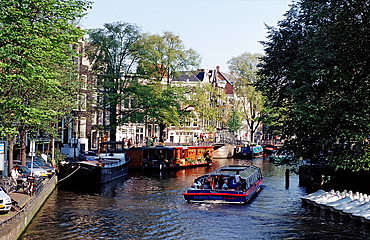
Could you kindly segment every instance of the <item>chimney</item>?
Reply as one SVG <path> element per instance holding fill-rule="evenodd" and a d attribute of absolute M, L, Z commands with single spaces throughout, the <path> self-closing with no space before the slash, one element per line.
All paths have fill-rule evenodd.
<path fill-rule="evenodd" d="M 218 72 L 220 72 L 220 66 L 216 66 L 217 73 Z"/>

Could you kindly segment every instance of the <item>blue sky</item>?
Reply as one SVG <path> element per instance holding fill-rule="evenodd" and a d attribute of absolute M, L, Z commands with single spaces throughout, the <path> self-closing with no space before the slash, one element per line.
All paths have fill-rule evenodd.
<path fill-rule="evenodd" d="M 186 48 L 191 48 L 198 52 L 202 58 L 201 68 L 213 68 L 216 66 L 221 66 L 221 71 L 228 72 L 227 61 L 234 57 L 246 52 L 255 53 L 263 53 L 263 46 L 257 41 L 264 41 L 267 33 L 264 23 L 270 26 L 276 26 L 278 21 L 284 19 L 283 15 L 289 8 L 292 0 L 170 0 L 95 0 L 91 10 L 88 11 L 88 15 L 83 18 L 80 24 L 84 29 L 97 28 L 102 28 L 104 23 L 110 23 L 119 21 L 132 23 L 140 26 L 143 32 L 147 32 L 153 34 L 160 34 L 166 31 L 172 32 L 180 37 Z"/>

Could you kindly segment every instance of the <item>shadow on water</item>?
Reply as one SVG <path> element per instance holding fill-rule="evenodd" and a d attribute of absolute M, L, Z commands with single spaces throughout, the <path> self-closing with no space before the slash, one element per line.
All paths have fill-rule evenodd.
<path fill-rule="evenodd" d="M 68 192 L 68 191 L 80 194 L 99 195 L 107 197 L 114 197 L 115 195 L 116 189 L 118 185 L 124 184 L 125 180 L 126 182 L 129 177 L 125 176 L 106 183 L 87 185 L 85 184 L 83 185 L 76 183 L 72 185 L 59 185 L 58 188 L 59 191 L 63 191 Z"/>

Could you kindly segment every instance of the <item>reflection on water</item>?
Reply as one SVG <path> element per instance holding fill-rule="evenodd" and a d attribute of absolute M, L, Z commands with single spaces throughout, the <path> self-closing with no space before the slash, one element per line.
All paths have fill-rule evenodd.
<path fill-rule="evenodd" d="M 300 198 L 305 192 L 303 188 L 298 187 L 298 178 L 295 174 L 290 176 L 290 187 L 285 189 L 285 168 L 277 167 L 262 159 L 253 159 L 253 164 L 262 168 L 264 176 L 263 190 L 249 204 L 241 205 L 186 203 L 181 194 L 193 182 L 194 178 L 227 164 L 250 164 L 246 160 L 216 159 L 214 165 L 206 168 L 202 167 L 169 172 L 145 174 L 141 173 L 130 173 L 128 178 L 104 187 L 96 189 L 69 190 L 57 189 L 50 197 L 20 239 L 197 239 L 337 239 L 366 239 L 370 232 L 366 227 L 321 211 L 302 206 Z"/>

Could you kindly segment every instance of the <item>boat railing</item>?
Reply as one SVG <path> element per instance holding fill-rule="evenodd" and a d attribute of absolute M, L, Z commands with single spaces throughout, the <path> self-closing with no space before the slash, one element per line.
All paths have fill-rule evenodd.
<path fill-rule="evenodd" d="M 121 165 L 124 160 L 125 162 L 125 158 L 116 158 L 118 159 L 110 158 L 103 158 L 102 164 L 103 163 L 105 167 L 113 167 Z"/>
<path fill-rule="evenodd" d="M 228 189 L 229 190 L 215 189 L 200 189 L 188 188 L 187 191 L 187 193 L 215 193 L 236 194 L 244 194 L 245 192 L 245 190 Z"/>

